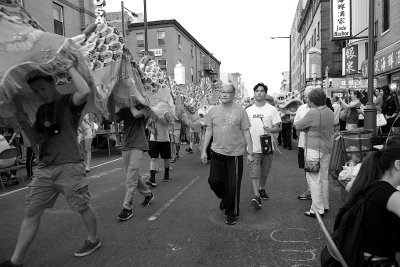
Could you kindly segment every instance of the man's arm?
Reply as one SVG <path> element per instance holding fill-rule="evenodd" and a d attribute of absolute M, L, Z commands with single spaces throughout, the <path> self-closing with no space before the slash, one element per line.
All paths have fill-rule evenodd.
<path fill-rule="evenodd" d="M 201 159 L 204 164 L 207 162 L 207 155 L 206 151 L 212 136 L 212 130 L 209 125 L 208 127 L 207 125 L 206 130 L 204 137 L 203 145 L 201 155 Z"/>
<path fill-rule="evenodd" d="M 254 155 L 253 151 L 253 147 L 252 140 L 249 128 L 245 130 L 244 129 L 244 134 L 247 146 L 247 153 L 248 151 L 247 159 L 250 163 L 251 162 L 254 160 L 253 155 Z"/>
<path fill-rule="evenodd" d="M 136 107 L 131 107 L 130 110 L 133 116 L 133 117 L 137 119 L 138 118 L 144 117 L 144 115 L 142 111 L 135 108 Z"/>
<path fill-rule="evenodd" d="M 72 101 L 75 106 L 79 106 L 85 102 L 90 92 L 89 86 L 88 86 L 86 82 L 76 69 L 75 67 L 71 67 L 68 71 L 71 76 L 73 81 L 76 88 L 76 90 L 73 94 Z"/>

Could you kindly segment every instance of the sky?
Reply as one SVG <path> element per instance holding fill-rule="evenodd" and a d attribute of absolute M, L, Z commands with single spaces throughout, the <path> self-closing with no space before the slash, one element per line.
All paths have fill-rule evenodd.
<path fill-rule="evenodd" d="M 211 53 L 221 62 L 220 72 L 239 72 L 250 96 L 253 95 L 252 87 L 259 82 L 265 83 L 269 89 L 268 94 L 278 93 L 281 85 L 283 71 L 289 71 L 289 39 L 272 39 L 268 37 L 281 36 L 289 36 L 298 0 L 197 0 L 148 0 L 146 4 L 147 8 L 147 21 L 175 19 L 189 32 Z M 143 13 L 143 0 L 125 0 L 124 6 L 135 13 Z M 105 8 L 107 12 L 121 11 L 121 2 L 117 0 L 107 0 Z"/>

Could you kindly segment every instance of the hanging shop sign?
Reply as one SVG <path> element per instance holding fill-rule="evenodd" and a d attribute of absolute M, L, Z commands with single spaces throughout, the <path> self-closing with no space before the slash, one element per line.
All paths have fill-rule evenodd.
<path fill-rule="evenodd" d="M 306 78 L 308 79 L 312 78 L 313 79 L 317 79 L 322 78 L 321 75 L 321 50 L 313 47 L 309 49 L 308 53 L 306 55 L 306 63 L 307 61 L 306 68 Z"/>
<path fill-rule="evenodd" d="M 94 0 L 94 4 L 98 7 L 95 10 L 96 19 L 95 22 L 97 24 L 105 23 L 105 12 L 103 8 L 106 4 L 106 1 L 104 0 Z"/>
<path fill-rule="evenodd" d="M 377 75 L 392 71 L 392 70 L 399 69 L 400 67 L 400 46 L 395 46 L 397 47 L 393 49 L 388 52 L 383 54 L 379 56 L 375 56 L 374 63 L 374 75 Z M 368 76 L 368 60 L 366 60 L 362 62 L 362 66 L 361 66 L 363 78 Z"/>
<path fill-rule="evenodd" d="M 163 55 L 163 49 L 149 49 L 148 53 L 149 52 L 153 52 L 152 56 L 159 57 Z M 143 52 L 146 50 L 141 50 L 141 52 Z"/>
<path fill-rule="evenodd" d="M 332 36 L 332 40 L 345 39 L 349 39 L 351 36 L 351 0 L 331 0 L 331 14 Z"/>
<path fill-rule="evenodd" d="M 342 73 L 343 75 L 354 74 L 358 73 L 358 45 L 351 45 L 353 46 L 348 46 L 342 49 L 342 58 L 343 56 L 342 63 Z"/>

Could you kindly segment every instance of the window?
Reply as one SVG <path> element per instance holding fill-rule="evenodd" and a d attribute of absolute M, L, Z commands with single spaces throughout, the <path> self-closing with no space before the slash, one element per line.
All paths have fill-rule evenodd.
<path fill-rule="evenodd" d="M 136 33 L 137 47 L 144 48 L 144 33 Z"/>
<path fill-rule="evenodd" d="M 18 1 L 20 5 L 24 7 L 24 0 L 20 0 Z"/>
<path fill-rule="evenodd" d="M 64 30 L 64 21 L 63 17 L 64 17 L 63 11 L 63 7 L 60 5 L 53 3 L 53 11 L 54 29 L 54 33 L 64 36 L 65 35 Z"/>
<path fill-rule="evenodd" d="M 159 46 L 165 46 L 165 33 L 164 31 L 161 31 L 157 32 L 158 47 Z"/>
<path fill-rule="evenodd" d="M 181 37 L 178 33 L 178 48 L 181 49 L 182 49 L 181 42 Z"/>
<path fill-rule="evenodd" d="M 368 60 L 368 46 L 369 48 L 367 41 L 365 44 L 365 59 Z"/>
<path fill-rule="evenodd" d="M 193 45 L 191 45 L 191 55 L 192 59 L 194 56 L 193 49 Z"/>
<path fill-rule="evenodd" d="M 383 11 L 382 22 L 382 31 L 384 32 L 388 30 L 389 30 L 390 26 L 390 0 L 382 0 L 382 7 Z"/>
<path fill-rule="evenodd" d="M 320 22 L 318 22 L 317 29 L 317 40 L 321 39 L 320 38 Z"/>
<path fill-rule="evenodd" d="M 158 65 L 162 71 L 166 72 L 167 70 L 167 60 L 165 59 L 158 59 L 157 61 Z"/>
<path fill-rule="evenodd" d="M 316 40 L 317 42 L 316 35 L 317 37 L 316 29 L 314 29 L 314 36 L 313 34 L 314 39 L 313 37 L 314 42 L 314 46 L 316 46 Z"/>
<path fill-rule="evenodd" d="M 191 79 L 193 83 L 194 81 L 194 74 L 193 67 L 191 67 Z"/>

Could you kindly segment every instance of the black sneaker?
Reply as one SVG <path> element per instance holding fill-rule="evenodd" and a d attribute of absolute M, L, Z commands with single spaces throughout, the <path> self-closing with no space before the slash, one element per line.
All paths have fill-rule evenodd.
<path fill-rule="evenodd" d="M 261 188 L 260 190 L 259 188 L 259 195 L 262 200 L 266 200 L 268 199 L 268 195 L 266 193 L 265 189 Z"/>
<path fill-rule="evenodd" d="M 77 251 L 74 254 L 75 257 L 81 257 L 89 255 L 99 248 L 100 248 L 101 244 L 101 242 L 99 238 L 94 242 L 92 242 L 88 240 L 85 240 L 85 242 L 83 246 Z"/>
<path fill-rule="evenodd" d="M 145 198 L 143 202 L 140 204 L 144 207 L 145 207 L 149 206 L 150 202 L 154 199 L 154 195 L 152 193 L 149 195 L 145 196 Z"/>
<path fill-rule="evenodd" d="M 147 185 L 151 187 L 156 187 L 156 183 L 154 182 L 149 181 L 151 180 L 147 180 L 146 182 L 146 186 Z"/>
<path fill-rule="evenodd" d="M 133 216 L 133 211 L 129 209 L 123 208 L 123 209 L 119 215 L 117 217 L 118 220 L 121 221 L 125 221 L 129 219 Z"/>
<path fill-rule="evenodd" d="M 193 153 L 193 150 L 189 147 L 185 149 L 187 150 L 186 151 L 190 153 Z"/>
<path fill-rule="evenodd" d="M 227 216 L 226 223 L 228 225 L 232 225 L 236 224 L 237 220 L 236 221 L 236 216 Z"/>
<path fill-rule="evenodd" d="M 261 208 L 261 200 L 260 196 L 256 196 L 252 199 L 251 204 L 255 209 L 256 210 L 262 209 Z"/>
<path fill-rule="evenodd" d="M 20 267 L 24 266 L 22 264 L 20 265 L 13 264 L 10 260 L 5 260 L 7 261 L 4 261 L 0 263 L 0 267 Z"/>
<path fill-rule="evenodd" d="M 298 197 L 299 200 L 311 200 L 311 194 L 309 190 L 306 191 L 300 195 Z"/>

